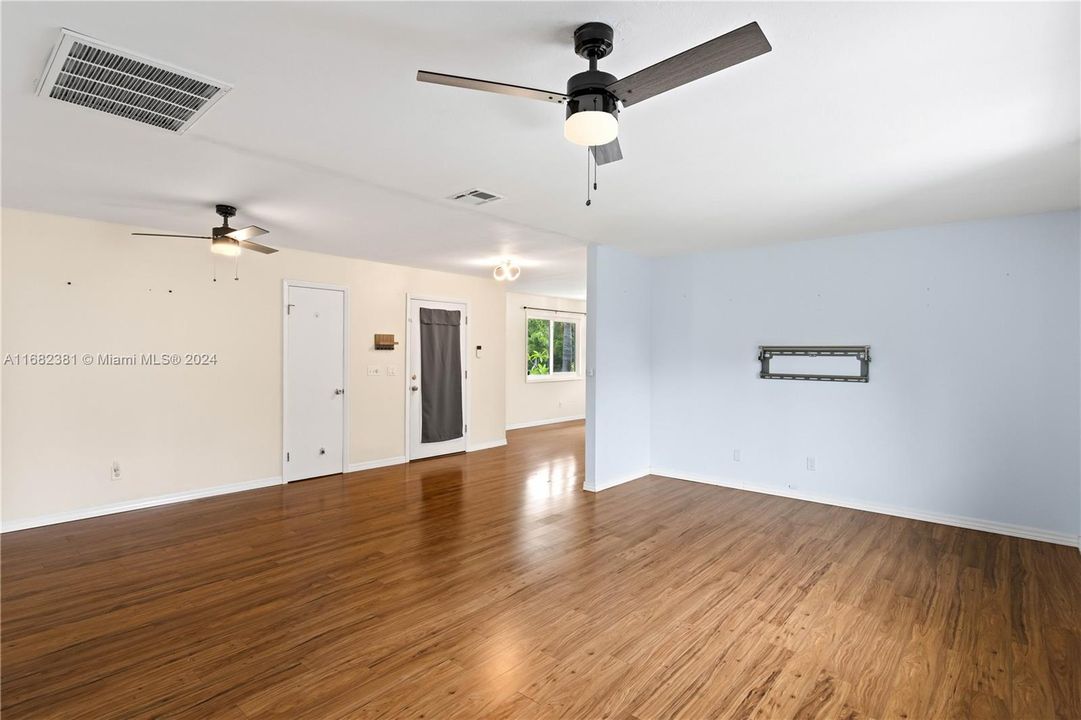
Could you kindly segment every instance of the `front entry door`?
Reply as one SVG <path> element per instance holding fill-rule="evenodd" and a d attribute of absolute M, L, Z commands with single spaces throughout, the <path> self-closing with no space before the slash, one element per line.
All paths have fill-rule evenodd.
<path fill-rule="evenodd" d="M 286 285 L 286 333 L 285 392 L 284 473 L 286 482 L 344 472 L 345 422 L 345 331 L 346 295 L 345 290 L 311 286 Z"/>
<path fill-rule="evenodd" d="M 467 306 L 463 303 L 411 299 L 409 314 L 409 366 L 407 374 L 409 400 L 410 460 L 466 451 L 466 405 L 468 373 L 466 366 L 467 331 L 468 327 Z"/>

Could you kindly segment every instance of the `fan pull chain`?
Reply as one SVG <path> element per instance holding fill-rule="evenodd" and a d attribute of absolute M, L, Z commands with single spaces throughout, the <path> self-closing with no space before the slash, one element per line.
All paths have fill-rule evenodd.
<path fill-rule="evenodd" d="M 587 145 L 587 199 L 585 204 L 587 207 L 591 205 L 590 188 L 590 149 Z"/>
<path fill-rule="evenodd" d="M 212 282 L 217 282 L 216 271 L 216 256 L 214 253 L 210 253 L 211 262 L 212 266 Z"/>
<path fill-rule="evenodd" d="M 234 275 L 234 280 L 238 281 L 239 279 L 238 275 L 239 259 L 240 256 L 239 253 L 235 256 Z"/>

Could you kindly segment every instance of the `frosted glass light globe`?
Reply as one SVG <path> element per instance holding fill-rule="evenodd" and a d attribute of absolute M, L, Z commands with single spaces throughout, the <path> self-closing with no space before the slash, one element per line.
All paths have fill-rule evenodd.
<path fill-rule="evenodd" d="M 585 146 L 598 146 L 606 144 L 617 138 L 618 132 L 618 121 L 611 113 L 591 110 L 577 112 L 566 119 L 564 130 L 565 139 L 573 143 Z"/>

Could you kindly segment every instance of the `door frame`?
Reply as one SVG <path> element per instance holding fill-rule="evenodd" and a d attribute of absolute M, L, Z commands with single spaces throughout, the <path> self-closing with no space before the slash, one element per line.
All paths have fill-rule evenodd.
<path fill-rule="evenodd" d="M 463 368 L 465 375 L 463 379 L 463 405 L 464 443 L 466 452 L 470 451 L 470 428 L 471 388 L 470 363 L 472 355 L 469 351 L 469 335 L 471 311 L 470 301 L 466 299 L 438 296 L 426 294 L 415 294 L 407 293 L 405 307 L 406 322 L 405 345 L 405 357 L 404 388 L 405 424 L 404 430 L 405 446 L 404 456 L 407 462 L 412 461 L 411 432 L 411 403 L 410 380 L 412 357 L 412 326 L 411 309 L 413 301 L 425 301 L 460 304 L 465 307 L 466 321 L 461 342 L 464 357 Z"/>
<path fill-rule="evenodd" d="M 323 290 L 339 291 L 343 293 L 343 387 L 345 391 L 343 396 L 342 459 L 342 473 L 349 473 L 349 405 L 350 401 L 349 330 L 349 288 L 346 286 L 297 280 L 283 279 L 282 284 L 281 309 L 282 325 L 282 394 L 281 399 L 282 429 L 280 455 L 281 469 L 281 484 L 288 484 L 287 473 L 286 445 L 288 436 L 288 415 L 287 410 L 289 341 L 288 328 L 288 309 L 289 289 L 293 287 Z"/>

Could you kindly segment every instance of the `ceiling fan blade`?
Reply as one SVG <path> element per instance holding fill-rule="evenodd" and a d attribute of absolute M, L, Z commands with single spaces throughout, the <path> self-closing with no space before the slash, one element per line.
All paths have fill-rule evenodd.
<path fill-rule="evenodd" d="M 146 233 L 134 232 L 130 235 L 137 236 L 166 237 L 177 238 L 207 239 L 211 239 L 210 236 L 180 235 L 172 234 Z"/>
<path fill-rule="evenodd" d="M 235 229 L 225 234 L 226 236 L 239 241 L 246 241 L 259 236 L 270 233 L 268 230 L 253 225 Z"/>
<path fill-rule="evenodd" d="M 554 92 L 519 86 L 464 77 L 420 70 L 417 74 L 418 81 L 490 92 L 562 104 L 568 100 L 567 96 L 560 92 Z"/>
<path fill-rule="evenodd" d="M 755 21 L 619 80 L 607 87 L 624 105 L 628 106 L 766 53 L 773 49 Z"/>
<path fill-rule="evenodd" d="M 591 150 L 595 161 L 598 166 L 603 165 L 623 159 L 623 155 L 620 146 L 618 137 L 607 144 L 599 146 L 591 146 Z"/>
<path fill-rule="evenodd" d="M 240 247 L 246 250 L 250 250 L 264 254 L 270 254 L 278 252 L 278 250 L 274 248 L 257 243 L 244 240 L 239 241 Z"/>

